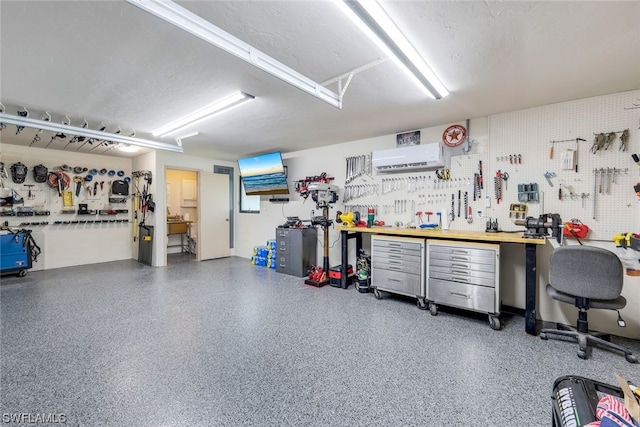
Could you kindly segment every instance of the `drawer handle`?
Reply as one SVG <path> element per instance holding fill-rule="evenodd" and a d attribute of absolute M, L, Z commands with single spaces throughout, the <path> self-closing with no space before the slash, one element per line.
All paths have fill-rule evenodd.
<path fill-rule="evenodd" d="M 393 253 L 402 253 L 402 250 L 400 249 L 390 249 L 390 251 L 388 252 Z"/>
<path fill-rule="evenodd" d="M 451 253 L 460 254 L 465 254 L 467 255 L 471 253 L 467 250 L 456 249 L 452 249 L 451 252 Z"/>
<path fill-rule="evenodd" d="M 398 255 L 389 255 L 388 258 L 398 259 L 402 259 L 402 257 Z"/>
<path fill-rule="evenodd" d="M 400 271 L 404 271 L 404 269 L 400 266 L 389 265 L 388 269 L 389 268 L 391 270 Z"/>
<path fill-rule="evenodd" d="M 397 260 L 389 260 L 389 263 L 392 264 L 399 265 L 403 265 L 403 262 L 401 260 L 395 261 Z"/>
<path fill-rule="evenodd" d="M 391 278 L 387 279 L 391 282 L 401 283 L 404 281 L 397 279 Z"/>
<path fill-rule="evenodd" d="M 450 260 L 455 261 L 468 261 L 470 260 L 469 257 L 453 256 L 452 257 L 451 255 Z"/>
<path fill-rule="evenodd" d="M 451 265 L 452 267 L 465 268 L 469 268 L 469 265 L 467 264 L 458 264 L 452 263 Z"/>
<path fill-rule="evenodd" d="M 286 266 L 286 264 L 279 264 L 279 266 L 285 268 Z"/>
<path fill-rule="evenodd" d="M 464 271 L 451 269 L 450 272 L 453 274 L 460 274 L 465 276 L 469 276 L 471 274 L 467 271 Z"/>
<path fill-rule="evenodd" d="M 450 294 L 453 296 L 461 297 L 467 299 L 469 299 L 471 295 L 467 294 L 456 292 L 451 291 Z"/>
<path fill-rule="evenodd" d="M 468 283 L 470 283 L 470 279 L 467 277 L 462 277 L 454 276 L 453 275 L 452 280 L 460 281 Z"/>
<path fill-rule="evenodd" d="M 398 247 L 402 247 L 402 244 L 398 243 L 389 243 L 389 246 Z"/>

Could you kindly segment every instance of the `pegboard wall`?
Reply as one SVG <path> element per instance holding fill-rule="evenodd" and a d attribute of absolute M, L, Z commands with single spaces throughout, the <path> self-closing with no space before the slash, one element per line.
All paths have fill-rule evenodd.
<path fill-rule="evenodd" d="M 365 173 L 350 179 L 335 181 L 341 188 L 339 209 L 345 211 L 359 211 L 364 218 L 369 207 L 376 209 L 376 218 L 392 226 L 419 226 L 421 222 L 440 222 L 435 212 L 446 211 L 452 218 L 448 227 L 457 230 L 485 230 L 488 219 L 497 220 L 499 229 L 506 231 L 524 230 L 523 226 L 513 224 L 516 215 L 510 209 L 512 204 L 524 205 L 528 211 L 519 213 L 519 218 L 557 212 L 565 223 L 575 217 L 591 228 L 587 239 L 610 241 L 616 233 L 640 231 L 640 202 L 633 188 L 640 180 L 640 168 L 630 156 L 635 153 L 640 155 L 640 109 L 632 109 L 640 100 L 640 90 L 622 93 L 584 99 L 495 115 L 488 118 L 488 136 L 471 136 L 472 143 L 470 153 L 451 152 L 450 175 L 449 180 L 438 180 L 434 170 L 391 174 L 376 173 L 365 168 Z M 597 134 L 615 132 L 616 136 L 608 148 L 591 152 Z M 478 173 L 479 161 L 483 170 L 483 188 L 474 201 L 474 174 Z M 497 201 L 494 180 L 498 171 L 507 179 L 501 181 L 501 200 Z M 466 191 L 473 218 L 471 222 L 464 216 L 464 195 Z M 627 128 L 629 132 L 626 149 L 622 151 L 620 137 Z M 568 154 L 576 158 L 570 168 L 562 161 Z M 355 191 L 356 197 L 348 194 L 349 188 Z M 555 153 L 549 157 L 552 145 Z M 369 153 L 362 153 L 366 161 Z M 585 140 L 576 142 L 576 137 Z"/>
<path fill-rule="evenodd" d="M 98 163 L 84 163 L 80 166 L 69 166 L 79 168 L 76 173 L 72 170 L 64 172 L 70 179 L 69 184 L 64 186 L 63 190 L 67 190 L 67 203 L 58 189 L 47 182 L 37 183 L 34 178 L 34 165 L 43 164 L 51 172 L 60 171 L 61 166 L 19 157 L 3 156 L 2 161 L 8 173 L 8 177 L 2 179 L 2 186 L 15 192 L 19 199 L 1 207 L 0 214 L 3 223 L 12 228 L 34 228 L 46 227 L 82 229 L 88 230 L 106 227 L 128 227 L 132 216 L 130 196 L 111 195 L 111 185 L 113 181 L 126 179 L 130 182 L 131 170 L 127 169 L 108 169 Z M 15 183 L 11 176 L 11 166 L 18 162 L 24 164 L 29 168 L 23 183 Z M 74 177 L 81 178 L 80 187 L 76 194 L 76 183 Z M 82 205 L 86 207 L 86 211 L 79 210 Z M 132 185 L 129 186 L 129 195 L 133 190 Z"/>
<path fill-rule="evenodd" d="M 346 178 L 345 183 L 337 182 L 341 189 L 339 209 L 343 211 L 358 211 L 365 221 L 369 207 L 375 209 L 375 220 L 384 221 L 385 226 L 404 227 L 418 227 L 422 224 L 433 224 L 442 225 L 444 215 L 449 228 L 463 230 L 484 230 L 485 224 L 484 201 L 484 191 L 478 191 L 474 197 L 474 174 L 478 173 L 479 161 L 485 161 L 486 137 L 472 138 L 471 150 L 464 154 L 458 149 L 445 148 L 445 157 L 450 157 L 450 165 L 446 174 L 443 169 L 406 172 L 384 173 L 377 173 L 369 168 L 370 152 L 361 156 L 365 161 L 365 173 L 350 179 Z"/>
<path fill-rule="evenodd" d="M 503 204 L 492 206 L 491 213 L 501 221 L 508 221 L 509 203 L 518 200 L 518 184 L 536 183 L 539 190 L 539 201 L 527 203 L 529 216 L 536 216 L 542 213 L 558 213 L 565 222 L 575 217 L 588 225 L 591 231 L 587 239 L 610 241 L 615 234 L 622 232 L 640 232 L 640 201 L 633 188 L 640 180 L 640 168 L 631 157 L 633 153 L 640 155 L 640 109 L 634 109 L 634 104 L 640 103 L 640 90 L 621 93 L 584 99 L 490 116 L 489 121 L 490 144 L 487 175 L 494 175 L 497 170 L 509 173 L 508 189 L 503 190 Z M 617 134 L 608 148 L 592 152 L 592 147 L 599 133 L 609 134 L 613 132 Z M 569 150 L 577 151 L 575 166 L 569 168 L 563 162 L 563 154 L 573 156 Z M 522 154 L 522 164 L 512 164 L 508 157 L 515 153 Z M 626 150 L 622 149 L 620 136 L 628 128 L 629 133 Z M 576 137 L 585 140 L 576 142 Z M 553 158 L 550 152 L 553 145 Z M 560 188 L 563 196 L 560 200 Z"/>

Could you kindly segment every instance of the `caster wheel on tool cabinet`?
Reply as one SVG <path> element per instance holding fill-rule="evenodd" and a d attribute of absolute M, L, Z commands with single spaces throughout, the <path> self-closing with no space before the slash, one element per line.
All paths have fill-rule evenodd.
<path fill-rule="evenodd" d="M 417 301 L 417 307 L 421 310 L 427 310 L 429 307 L 429 305 L 424 299 L 420 298 Z"/>
<path fill-rule="evenodd" d="M 489 316 L 489 324 L 492 330 L 500 330 L 501 328 L 501 324 L 499 318 L 494 316 Z"/>
<path fill-rule="evenodd" d="M 382 299 L 382 295 L 381 293 L 378 289 L 374 289 L 374 297 L 379 300 Z"/>
<path fill-rule="evenodd" d="M 579 350 L 577 353 L 578 357 L 582 359 L 587 359 L 587 356 L 586 351 Z"/>
<path fill-rule="evenodd" d="M 547 340 L 548 338 L 546 333 L 542 332 L 540 334 L 540 338 L 543 340 Z"/>
<path fill-rule="evenodd" d="M 638 364 L 638 360 L 636 356 L 630 354 L 626 354 L 628 355 L 625 355 L 625 359 L 630 363 L 636 364 L 637 362 Z"/>
<path fill-rule="evenodd" d="M 21 270 L 15 275 L 18 277 L 24 277 L 26 275 L 27 271 L 28 270 Z"/>
<path fill-rule="evenodd" d="M 438 312 L 437 309 L 437 305 L 434 303 L 430 303 L 429 308 L 430 313 L 432 316 L 436 316 Z"/>

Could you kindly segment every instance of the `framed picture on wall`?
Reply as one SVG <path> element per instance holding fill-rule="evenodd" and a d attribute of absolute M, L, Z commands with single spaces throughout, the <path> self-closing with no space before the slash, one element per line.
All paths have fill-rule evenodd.
<path fill-rule="evenodd" d="M 396 145 L 398 147 L 408 146 L 413 145 L 420 145 L 420 131 L 413 131 L 397 134 Z"/>

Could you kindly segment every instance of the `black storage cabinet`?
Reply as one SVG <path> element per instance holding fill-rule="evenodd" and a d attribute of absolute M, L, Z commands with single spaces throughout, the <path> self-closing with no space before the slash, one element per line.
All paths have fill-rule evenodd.
<path fill-rule="evenodd" d="M 144 225 L 139 227 L 139 237 L 138 260 L 139 262 L 147 265 L 152 266 L 152 254 L 153 244 L 154 226 L 148 226 Z"/>
<path fill-rule="evenodd" d="M 306 276 L 311 265 L 317 264 L 317 232 L 315 228 L 286 228 L 276 227 L 277 261 L 276 270 L 277 272 L 299 277 Z"/>

